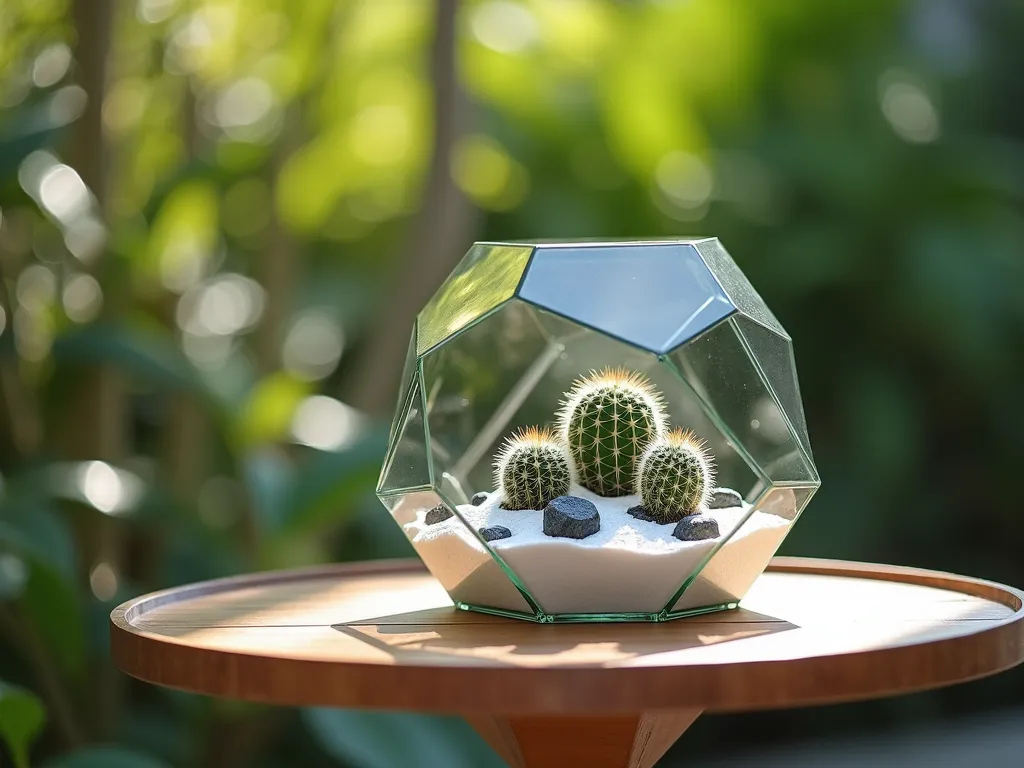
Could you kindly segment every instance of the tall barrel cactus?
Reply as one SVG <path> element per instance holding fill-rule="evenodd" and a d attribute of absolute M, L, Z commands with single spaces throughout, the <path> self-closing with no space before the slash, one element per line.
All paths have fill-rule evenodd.
<path fill-rule="evenodd" d="M 706 503 L 711 494 L 714 482 L 714 472 L 713 459 L 702 441 L 691 432 L 676 429 L 649 444 L 644 451 L 637 466 L 635 482 L 635 489 L 641 500 L 641 504 L 656 521 L 663 524 L 677 522 L 684 517 L 695 513 Z"/>
<path fill-rule="evenodd" d="M 646 445 L 662 435 L 665 429 L 664 409 L 660 396 L 644 376 L 619 368 L 595 372 L 575 382 L 559 413 L 560 431 L 569 449 L 581 485 L 602 496 L 622 496 L 632 493 L 637 462 Z"/>
<path fill-rule="evenodd" d="M 502 494 L 502 507 L 512 510 L 542 510 L 553 498 L 569 494 L 571 482 L 571 473 L 569 457 L 565 445 L 552 434 L 550 430 L 531 427 L 509 438 L 495 459 L 496 483 Z"/>

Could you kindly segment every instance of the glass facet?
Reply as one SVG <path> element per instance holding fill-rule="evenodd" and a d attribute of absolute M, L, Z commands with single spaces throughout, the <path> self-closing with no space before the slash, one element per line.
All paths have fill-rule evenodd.
<path fill-rule="evenodd" d="M 417 353 L 421 355 L 450 336 L 500 305 L 514 294 L 533 250 L 532 246 L 524 246 L 477 243 L 468 253 L 420 313 L 417 323 Z"/>
<path fill-rule="evenodd" d="M 418 382 L 414 379 L 411 387 L 391 445 L 385 459 L 382 473 L 378 486 L 378 493 L 386 494 L 412 488 L 420 488 L 432 485 L 429 458 L 429 443 L 426 436 L 423 417 L 422 399 Z"/>
<path fill-rule="evenodd" d="M 675 242 L 476 244 L 418 317 L 378 493 L 419 554 L 459 607 L 542 621 L 656 621 L 735 606 L 767 564 L 818 485 L 796 377 L 791 340 L 717 240 Z M 718 496 L 686 521 L 713 516 L 714 534 L 677 534 L 674 523 L 638 518 L 639 497 L 602 498 L 573 485 L 571 493 L 601 504 L 600 525 L 571 542 L 546 528 L 544 509 L 505 510 L 494 463 L 508 439 L 525 427 L 551 428 L 555 442 L 564 440 L 556 413 L 575 381 L 589 372 L 616 367 L 646 379 L 660 394 L 668 424 L 689 430 L 714 458 Z"/>
<path fill-rule="evenodd" d="M 535 616 L 535 610 L 526 600 L 488 550 L 435 491 L 421 490 L 407 493 L 381 496 L 382 501 L 406 534 L 418 555 L 456 603 L 489 607 L 502 611 L 521 613 L 526 618 Z M 424 519 L 433 510 L 443 510 L 448 514 L 447 525 L 456 531 L 455 537 L 431 537 Z M 450 538 L 457 538 L 459 545 L 454 545 Z"/>
<path fill-rule="evenodd" d="M 800 487 L 776 487 L 769 489 L 753 514 L 731 535 L 730 546 L 719 549 L 685 587 L 670 609 L 671 613 L 682 612 L 708 605 L 737 603 L 763 571 L 815 491 L 817 486 Z"/>
<path fill-rule="evenodd" d="M 518 295 L 535 305 L 642 348 L 660 353 L 672 349 L 736 310 L 692 244 L 649 244 L 587 247 L 538 248 L 530 263 Z"/>

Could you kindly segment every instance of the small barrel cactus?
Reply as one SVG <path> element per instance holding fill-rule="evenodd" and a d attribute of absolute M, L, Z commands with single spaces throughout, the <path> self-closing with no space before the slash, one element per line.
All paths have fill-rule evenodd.
<path fill-rule="evenodd" d="M 676 429 L 649 444 L 644 451 L 637 466 L 634 491 L 640 496 L 642 506 L 655 521 L 662 524 L 678 522 L 684 517 L 695 513 L 708 501 L 713 489 L 715 472 L 711 455 L 702 441 L 691 432 Z"/>
<path fill-rule="evenodd" d="M 636 463 L 644 449 L 650 442 L 663 434 L 666 421 L 661 397 L 646 378 L 640 374 L 620 368 L 593 372 L 576 382 L 563 403 L 559 416 L 560 431 L 567 444 L 581 485 L 602 496 L 621 496 L 632 494 Z"/>
<path fill-rule="evenodd" d="M 531 427 L 518 433 L 508 440 L 495 459 L 496 481 L 502 495 L 501 507 L 512 510 L 541 510 L 553 499 L 570 493 L 571 473 L 569 457 L 565 446 L 550 430 Z"/>

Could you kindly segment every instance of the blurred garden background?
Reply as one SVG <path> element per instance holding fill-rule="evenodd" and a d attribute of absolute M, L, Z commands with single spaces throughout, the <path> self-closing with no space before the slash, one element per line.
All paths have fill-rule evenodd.
<path fill-rule="evenodd" d="M 0 18 L 0 765 L 76 768 L 178 766 L 473 766 L 498 764 L 457 720 L 322 710 L 289 710 L 216 701 L 135 683 L 111 667 L 106 618 L 115 604 L 148 590 L 250 570 L 412 554 L 401 533 L 372 496 L 413 314 L 475 239 L 719 235 L 794 339 L 812 443 L 823 484 L 783 552 L 943 568 L 1024 586 L 1024 531 L 1019 498 L 1024 431 L 1024 6 L 996 0 L 772 0 L 301 0 L 2 0 Z M 702 718 L 663 761 L 672 766 L 803 739 L 858 739 L 925 727 L 949 729 L 969 715 L 1024 725 L 1024 676 L 1018 672 L 940 692 L 819 710 Z"/>

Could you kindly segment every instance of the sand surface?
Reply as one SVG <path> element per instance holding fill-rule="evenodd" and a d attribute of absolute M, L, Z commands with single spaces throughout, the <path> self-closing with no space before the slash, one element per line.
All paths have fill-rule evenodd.
<path fill-rule="evenodd" d="M 602 498 L 576 485 L 570 493 L 594 501 L 602 520 L 599 532 L 582 540 L 550 537 L 542 533 L 543 512 L 502 510 L 498 493 L 479 506 L 461 505 L 458 511 L 473 528 L 501 525 L 513 531 L 512 537 L 489 542 L 546 613 L 656 612 L 662 609 L 705 558 L 746 518 L 738 532 L 720 549 L 676 606 L 682 608 L 737 600 L 762 570 L 783 538 L 790 521 L 746 506 L 705 511 L 719 523 L 720 539 L 685 542 L 672 537 L 674 526 L 636 520 L 625 511 L 639 502 L 636 496 Z M 456 600 L 514 610 L 528 610 L 524 599 L 510 586 L 504 572 L 475 537 L 456 517 L 428 526 L 423 521 L 428 508 L 406 509 L 406 530 L 418 552 Z"/>

